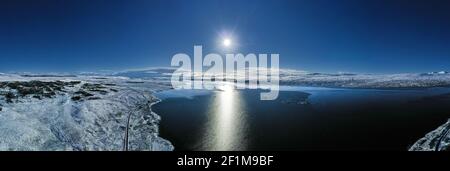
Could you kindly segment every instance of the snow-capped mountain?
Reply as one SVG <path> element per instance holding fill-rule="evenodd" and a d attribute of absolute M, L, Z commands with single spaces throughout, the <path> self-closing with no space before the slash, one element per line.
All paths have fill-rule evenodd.
<path fill-rule="evenodd" d="M 430 72 L 425 74 L 432 75 L 438 75 L 449 74 L 449 72 L 445 71 L 440 71 L 436 72 Z"/>

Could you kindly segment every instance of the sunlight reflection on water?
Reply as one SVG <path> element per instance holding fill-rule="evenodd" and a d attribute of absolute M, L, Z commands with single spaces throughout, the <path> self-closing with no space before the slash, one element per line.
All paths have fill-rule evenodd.
<path fill-rule="evenodd" d="M 203 149 L 206 150 L 219 151 L 236 150 L 240 150 L 245 149 L 246 145 L 245 136 L 246 119 L 245 114 L 242 107 L 246 105 L 240 103 L 242 103 L 239 92 L 229 86 L 227 87 L 223 87 L 222 91 L 218 91 L 214 97 L 210 109 L 208 121 L 206 129 L 206 133 L 203 144 Z"/>

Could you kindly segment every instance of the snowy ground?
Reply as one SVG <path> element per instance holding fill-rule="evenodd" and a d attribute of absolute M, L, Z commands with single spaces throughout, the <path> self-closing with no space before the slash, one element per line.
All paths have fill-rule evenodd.
<path fill-rule="evenodd" d="M 426 136 L 422 138 L 417 141 L 414 145 L 410 147 L 409 151 L 449 151 L 450 149 L 450 119 L 448 122 L 429 133 L 425 135 Z"/>
<path fill-rule="evenodd" d="M 173 68 L 148 68 L 150 69 L 131 70 L 120 72 L 64 74 L 38 74 L 23 73 L 8 74 L 0 73 L 0 150 L 173 150 L 171 143 L 158 136 L 158 125 L 161 118 L 151 111 L 150 106 L 160 101 L 154 96 L 155 92 L 171 89 L 170 78 Z M 450 74 L 446 72 L 437 72 L 413 74 L 398 74 L 382 75 L 341 73 L 337 74 L 312 73 L 303 71 L 291 70 L 280 70 L 280 85 L 291 85 L 325 87 L 365 88 L 412 88 L 450 86 Z M 450 123 L 446 123 L 417 142 L 410 150 L 421 150 L 448 149 L 450 136 L 446 133 Z M 36 79 L 40 82 L 32 82 Z M 438 139 L 440 143 L 436 143 Z"/>
<path fill-rule="evenodd" d="M 135 82 L 123 77 L 103 77 L 93 76 L 61 77 L 24 77 L 17 75 L 8 75 L 2 74 L 0 78 L 2 85 L 0 91 L 2 95 L 8 94 L 12 97 L 0 96 L 0 150 L 173 150 L 171 143 L 158 136 L 158 123 L 161 118 L 150 110 L 150 106 L 159 101 L 152 94 L 156 90 L 169 89 L 166 85 L 147 81 Z M 53 83 L 57 83 L 56 81 L 65 83 L 70 82 L 74 83 L 65 86 L 55 87 Z M 38 83 L 34 82 L 31 86 L 25 83 L 30 83 L 30 80 L 36 80 L 43 81 Z M 33 88 L 38 85 L 43 87 Z"/>

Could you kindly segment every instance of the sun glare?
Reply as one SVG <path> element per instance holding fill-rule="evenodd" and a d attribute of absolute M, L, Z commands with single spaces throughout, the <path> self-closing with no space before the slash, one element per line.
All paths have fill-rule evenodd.
<path fill-rule="evenodd" d="M 226 37 L 223 41 L 223 45 L 226 47 L 227 47 L 231 46 L 232 42 L 231 39 L 227 38 Z"/>

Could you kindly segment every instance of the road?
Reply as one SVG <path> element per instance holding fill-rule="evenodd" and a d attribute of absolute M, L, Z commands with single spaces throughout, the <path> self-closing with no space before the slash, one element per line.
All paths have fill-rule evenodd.
<path fill-rule="evenodd" d="M 125 134 L 124 138 L 123 151 L 128 151 L 128 143 L 129 145 L 128 136 L 130 124 L 130 121 L 132 113 L 133 112 L 129 112 L 128 114 L 126 127 Z"/>
<path fill-rule="evenodd" d="M 129 132 L 131 117 L 133 113 L 137 113 L 138 111 L 139 110 L 143 108 L 145 106 L 150 104 L 146 103 L 145 104 L 139 105 L 137 108 L 137 110 L 132 111 L 128 113 L 126 126 L 124 140 L 123 147 L 123 151 L 128 151 L 129 147 L 128 149 L 129 141 Z"/>

